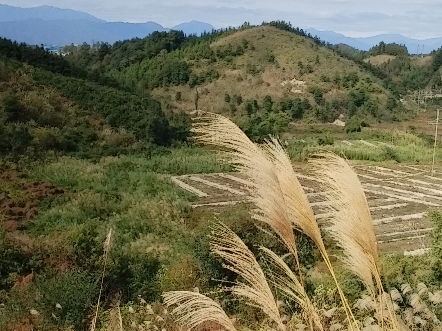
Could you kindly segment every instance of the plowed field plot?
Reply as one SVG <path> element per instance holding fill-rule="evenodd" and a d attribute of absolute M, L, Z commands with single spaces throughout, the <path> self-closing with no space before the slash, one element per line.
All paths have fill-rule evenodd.
<path fill-rule="evenodd" d="M 390 252 L 403 252 L 407 254 L 414 254 L 420 252 L 425 252 L 428 245 L 428 235 L 433 226 L 426 216 L 427 209 L 442 207 L 442 167 L 437 167 L 434 178 L 431 174 L 431 167 L 422 165 L 411 166 L 405 165 L 396 166 L 357 166 L 355 169 L 363 185 L 369 204 L 376 230 L 378 243 L 381 251 Z M 210 208 L 215 212 L 224 206 L 240 203 L 248 203 L 249 192 L 246 187 L 244 179 L 237 173 L 220 173 L 216 174 L 188 175 L 173 177 L 172 179 L 177 185 L 199 197 L 198 201 L 193 204 L 193 208 Z M 325 210 L 324 193 L 319 191 L 317 181 L 304 170 L 298 177 L 308 197 L 317 218 L 319 222 L 328 218 Z"/>

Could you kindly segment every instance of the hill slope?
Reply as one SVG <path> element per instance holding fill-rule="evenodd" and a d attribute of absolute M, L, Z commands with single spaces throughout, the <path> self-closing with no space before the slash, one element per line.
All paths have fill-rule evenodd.
<path fill-rule="evenodd" d="M 351 116 L 357 112 L 361 112 L 373 117 L 389 117 L 392 111 L 397 105 L 390 93 L 382 87 L 381 81 L 362 69 L 354 62 L 339 56 L 330 49 L 318 45 L 311 39 L 269 26 L 263 26 L 235 32 L 211 42 L 203 43 L 191 50 L 176 51 L 169 54 L 170 61 L 180 61 L 190 68 L 188 81 L 164 84 L 164 80 L 155 85 L 151 73 L 158 58 L 143 61 L 118 72 L 112 71 L 112 77 L 128 82 L 136 81 L 138 85 L 153 89 L 152 94 L 157 98 L 177 109 L 195 110 L 195 86 L 198 86 L 198 108 L 239 116 L 253 112 L 250 103 L 256 109 L 288 112 L 294 119 L 301 117 L 315 118 L 322 121 L 334 121 L 341 113 Z M 294 105 L 304 100 L 304 110 Z M 390 103 L 387 108 L 387 102 L 390 98 Z"/>
<path fill-rule="evenodd" d="M 399 95 L 394 84 L 385 72 L 361 60 L 356 60 L 349 54 L 340 53 L 328 45 L 283 22 L 273 22 L 256 27 L 245 25 L 241 28 L 213 32 L 200 37 L 186 36 L 181 32 L 172 31 L 153 34 L 147 38 L 130 40 L 109 45 L 70 48 L 68 60 L 91 69 L 100 70 L 113 79 L 140 92 L 148 91 L 168 109 L 191 112 L 197 108 L 226 114 L 235 119 L 252 138 L 284 132 L 289 122 L 295 120 L 333 122 L 342 115 L 347 118 L 357 115 L 372 120 L 400 119 L 407 113 L 399 101 Z"/>
<path fill-rule="evenodd" d="M 174 141 L 183 140 L 187 134 L 185 127 L 187 119 L 181 115 L 179 122 L 175 121 L 174 113 L 166 117 L 158 102 L 147 95 L 132 93 L 129 89 L 120 87 L 108 78 L 102 77 L 98 71 L 93 72 L 77 68 L 60 57 L 54 56 L 41 49 L 16 44 L 0 39 L 0 135 L 2 139 L 0 146 L 0 155 L 17 156 L 24 153 L 32 155 L 50 150 L 58 151 L 62 153 L 80 152 L 88 155 L 101 154 L 112 154 L 132 150 L 127 147 L 143 147 L 147 144 L 168 145 Z M 175 126 L 172 121 L 179 123 Z"/>

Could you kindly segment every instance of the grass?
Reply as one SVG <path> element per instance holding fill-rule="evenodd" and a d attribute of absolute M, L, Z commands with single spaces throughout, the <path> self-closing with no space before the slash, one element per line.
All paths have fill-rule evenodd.
<path fill-rule="evenodd" d="M 349 134 L 338 139 L 333 139 L 333 135 L 330 135 L 331 139 L 331 145 L 320 145 L 318 138 L 309 137 L 303 140 L 292 138 L 287 141 L 287 152 L 293 161 L 301 162 L 305 162 L 309 156 L 317 152 L 324 151 L 329 151 L 342 156 L 349 160 L 369 162 L 383 162 L 431 164 L 433 155 L 433 143 L 430 137 L 424 136 L 420 137 L 414 134 L 396 131 L 366 128 L 360 133 L 355 133 Z M 436 151 L 436 161 L 441 160 L 442 156 L 441 142 L 439 142 Z M 319 133 L 319 137 L 324 136 Z M 345 143 L 344 140 L 352 144 Z"/>
<path fill-rule="evenodd" d="M 104 310 L 110 307 L 107 299 L 121 296 L 123 325 L 135 317 L 127 312 L 127 301 L 136 299 L 138 295 L 150 302 L 159 302 L 161 292 L 179 289 L 191 291 L 196 287 L 204 293 L 219 289 L 216 280 L 235 281 L 234 273 L 224 271 L 218 264 L 219 260 L 210 254 L 207 235 L 210 231 L 207 225 L 214 215 L 208 210 L 188 207 L 194 197 L 172 184 L 169 176 L 191 173 L 222 172 L 232 170 L 232 166 L 226 164 L 208 149 L 199 147 L 183 147 L 155 153 L 149 156 L 135 155 L 99 158 L 94 161 L 67 157 L 48 158 L 44 163 L 30 164 L 24 170 L 29 179 L 50 183 L 64 189 L 65 193 L 55 198 L 47 198 L 42 203 L 36 216 L 26 230 L 0 237 L 14 245 L 14 249 L 4 256 L 1 273 L 11 278 L 3 283 L 7 291 L 0 291 L 0 301 L 7 303 L 4 310 L 0 306 L 0 318 L 22 327 L 22 318 L 32 309 L 38 310 L 40 318 L 33 325 L 46 321 L 42 330 L 52 330 L 53 301 L 62 300 L 66 306 L 66 297 L 78 298 L 80 305 L 72 305 L 76 321 L 65 315 L 56 327 L 67 329 L 74 322 L 78 331 L 83 330 L 91 320 L 93 313 L 92 305 L 97 302 L 103 257 L 102 245 L 110 228 L 115 230 L 114 244 L 109 256 L 97 324 L 97 330 L 103 326 L 100 320 L 106 316 Z M 309 324 L 318 318 L 304 320 L 299 313 L 299 303 L 304 303 L 303 310 L 313 312 L 312 305 L 325 325 L 330 322 L 318 309 L 338 308 L 334 318 L 345 325 L 345 309 L 332 276 L 325 281 L 327 266 L 319 261 L 322 268 L 320 274 L 313 283 L 307 269 L 317 270 L 319 253 L 312 252 L 311 245 L 320 243 L 321 237 L 309 242 L 297 232 L 291 240 L 291 225 L 275 227 L 280 211 L 269 204 L 268 195 L 277 196 L 279 184 L 283 179 L 278 176 L 274 184 L 261 186 L 259 204 L 262 209 L 254 217 L 265 228 L 266 233 L 254 226 L 247 208 L 242 205 L 231 206 L 221 211 L 216 217 L 239 235 L 262 267 L 272 265 L 272 260 L 256 245 L 262 245 L 282 256 L 288 243 L 291 247 L 292 255 L 283 261 L 306 290 L 296 293 L 304 299 L 295 304 L 285 300 L 285 306 L 280 304 L 280 293 L 274 297 L 282 319 L 291 319 L 290 325 Z M 427 146 L 425 140 L 413 135 L 374 130 L 365 130 L 361 133 L 345 137 L 351 140 L 384 141 L 405 149 L 406 146 Z M 238 315 L 238 323 L 250 326 L 253 330 L 265 326 L 266 322 L 254 308 L 247 307 L 246 302 L 231 302 L 232 294 L 223 292 L 219 297 L 221 307 L 229 306 L 225 313 Z M 383 261 L 381 269 L 389 280 L 387 284 L 396 288 L 406 281 L 415 282 L 417 278 L 400 278 L 401 270 L 416 270 L 415 263 L 391 258 L 385 264 L 393 263 L 396 268 L 385 269 Z M 296 149 L 294 140 L 290 140 L 287 149 L 293 161 L 298 150 L 304 157 L 325 148 L 336 148 L 342 145 L 336 140 L 329 146 L 319 145 L 317 137 L 311 136 L 303 143 L 296 143 L 303 148 Z M 361 295 L 361 282 L 341 272 L 341 267 L 335 269 L 337 282 L 344 287 L 342 291 L 352 304 Z M 23 277 L 28 271 L 37 270 L 39 282 L 25 291 L 29 297 L 21 297 L 8 290 L 15 280 L 14 272 Z M 265 178 L 273 175 L 272 165 L 266 166 L 263 158 L 255 168 L 253 179 L 265 184 Z M 286 287 L 274 283 L 277 277 L 263 268 L 269 286 L 289 293 Z M 167 322 L 152 321 L 173 330 L 175 326 L 171 317 L 162 316 Z M 374 158 L 367 146 L 361 145 L 361 155 L 354 158 L 362 159 L 365 155 Z M 19 183 L 8 183 L 7 192 L 20 192 Z M 293 187 L 291 179 L 285 179 L 289 184 L 284 188 L 287 196 Z M 287 163 L 278 164 L 279 174 L 288 168 Z M 16 269 L 16 259 L 27 264 L 20 269 Z M 91 289 L 88 293 L 79 293 L 83 285 Z M 428 272 L 423 275 L 429 284 L 433 281 Z M 323 284 L 322 290 L 312 291 L 312 283 L 316 287 Z M 275 235 L 284 237 L 286 241 L 275 240 Z M 354 310 L 355 318 L 360 319 L 361 313 Z M 273 272 L 283 268 L 273 264 Z M 278 206 L 284 206 L 286 199 L 281 199 Z M 248 145 L 247 149 L 253 153 L 255 147 Z M 41 294 L 47 291 L 46 299 L 41 299 Z M 291 217 L 297 212 L 296 208 L 290 211 Z M 264 222 L 270 217 L 273 212 L 272 222 Z M 301 268 L 296 267 L 296 254 Z M 68 285 L 72 279 L 76 286 Z M 68 313 L 55 311 L 55 315 Z M 334 269 L 336 263 L 331 257 Z"/>
<path fill-rule="evenodd" d="M 397 291 L 391 294 L 385 291 L 380 272 L 379 255 L 377 249 L 374 228 L 364 191 L 356 174 L 344 160 L 330 153 L 317 155 L 311 162 L 326 193 L 326 198 L 334 202 L 325 232 L 329 233 L 340 249 L 344 268 L 356 276 L 364 286 L 365 292 L 354 306 L 350 306 L 335 275 L 335 270 L 329 259 L 319 228 L 307 199 L 294 173 L 288 156 L 276 140 L 270 141 L 262 146 L 255 145 L 230 121 L 218 115 L 210 114 L 200 117 L 194 129 L 200 142 L 227 150 L 224 158 L 247 178 L 255 209 L 250 213 L 256 221 L 266 224 L 284 244 L 286 248 L 285 258 L 292 257 L 296 262 L 292 270 L 277 254 L 265 248 L 261 248 L 277 267 L 267 278 L 255 256 L 237 235 L 223 224 L 213 227 L 211 238 L 211 251 L 224 260 L 224 267 L 238 275 L 238 280 L 226 289 L 245 303 L 261 311 L 266 317 L 265 324 L 277 330 L 287 330 L 289 325 L 283 322 L 281 308 L 277 303 L 268 282 L 273 284 L 277 294 L 298 304 L 298 321 L 292 326 L 311 330 L 338 329 L 338 324 L 351 330 L 369 329 L 386 330 L 399 330 L 429 323 L 436 329 L 442 324 L 421 297 L 428 288 L 424 285 L 418 285 L 419 294 L 413 293 L 409 285 L 402 285 L 402 295 Z M 325 312 L 312 304 L 305 290 L 303 278 L 298 258 L 293 228 L 308 235 L 320 251 L 333 279 L 342 304 Z M 177 306 L 173 311 L 181 323 L 189 327 L 202 326 L 209 322 L 215 322 L 229 330 L 233 329 L 221 307 L 207 297 L 200 297 L 186 291 L 165 293 L 166 306 Z M 398 302 L 406 303 L 412 307 L 411 314 L 399 310 Z M 426 320 L 416 314 L 425 311 Z M 433 303 L 437 301 L 432 293 L 429 300 Z M 367 313 L 356 315 L 358 309 Z M 405 135 L 404 140 L 414 140 Z M 342 316 L 335 316 L 338 309 Z M 332 321 L 324 319 L 333 317 Z"/>
<path fill-rule="evenodd" d="M 378 66 L 383 64 L 387 62 L 395 59 L 397 57 L 390 55 L 382 54 L 380 55 L 372 56 L 368 58 L 364 59 L 364 62 L 370 63 L 370 64 Z"/>
<path fill-rule="evenodd" d="M 230 62 L 222 60 L 210 64 L 206 60 L 196 61 L 188 61 L 196 73 L 213 69 L 219 72 L 220 78 L 214 81 L 205 83 L 200 86 L 198 108 L 218 113 L 229 113 L 228 104 L 224 101 L 225 94 L 242 96 L 243 100 L 256 99 L 261 102 L 263 96 L 270 95 L 275 102 L 285 95 L 293 97 L 309 97 L 312 104 L 314 98 L 302 87 L 303 93 L 299 95 L 291 92 L 291 84 L 284 86 L 280 85 L 285 81 L 289 81 L 295 78 L 303 81 L 309 86 L 318 85 L 326 92 L 346 92 L 343 88 L 336 88 L 333 83 L 324 81 L 321 77 L 326 77 L 331 81 L 335 74 L 356 72 L 361 80 L 365 78 L 370 78 L 374 85 L 382 93 L 372 94 L 382 99 L 386 98 L 386 92 L 373 76 L 363 71 L 356 63 L 336 55 L 330 50 L 324 47 L 318 47 L 309 39 L 268 26 L 263 26 L 240 31 L 219 39 L 211 44 L 211 48 L 215 51 L 220 48 L 232 46 L 243 45 L 244 40 L 248 41 L 249 46 L 242 55 L 236 57 Z M 175 86 L 177 87 L 158 88 L 152 91 L 152 95 L 157 99 L 178 109 L 190 111 L 195 109 L 194 101 L 195 89 L 188 86 Z M 301 61 L 304 68 L 308 66 L 312 68 L 310 73 L 302 73 L 298 65 Z M 181 92 L 182 98 L 179 102 L 175 100 L 176 92 Z M 247 68 L 256 67 L 258 72 L 253 74 Z M 273 55 L 275 60 L 272 62 L 268 60 L 269 55 Z M 238 109 L 244 107 L 238 105 Z"/>
<path fill-rule="evenodd" d="M 39 326 L 44 330 L 52 330 L 51 316 L 53 309 L 46 306 L 40 308 L 41 302 L 39 288 L 28 288 L 27 293 L 36 297 L 27 304 L 22 302 L 24 297 L 17 296 L 9 289 L 14 283 L 14 272 L 21 273 L 34 268 L 43 282 L 53 282 L 54 286 L 66 286 L 66 280 L 80 273 L 94 280 L 91 285 L 95 289 L 82 296 L 83 302 L 97 302 L 100 274 L 103 263 L 102 245 L 110 228 L 115 229 L 114 245 L 108 257 L 102 297 L 120 295 L 123 303 L 140 295 L 149 300 L 157 300 L 161 291 L 169 290 L 174 286 L 186 284 L 203 287 L 207 280 L 201 268 L 202 261 L 197 255 L 195 248 L 207 232 L 206 221 L 212 217 L 203 211 L 192 210 L 188 203 L 194 198 L 171 182 L 170 175 L 177 174 L 227 171 L 226 167 L 217 161 L 214 154 L 203 149 L 191 147 L 158 152 L 150 157 L 136 156 L 104 157 L 95 161 L 66 157 L 52 157 L 36 164 L 27 164 L 23 169 L 27 179 L 52 184 L 63 189 L 65 193 L 54 198 L 48 197 L 41 203 L 38 214 L 24 232 L 2 235 L 1 240 L 5 239 L 9 242 L 0 269 L 1 276 L 11 277 L 10 281 L 0 283 L 0 303 L 6 303 L 4 320 L 8 323 L 18 323 L 34 307 L 39 313 L 40 318 L 30 323 Z M 75 319 L 76 330 L 83 330 L 90 321 L 85 315 L 94 314 L 90 311 L 78 310 Z M 65 288 L 65 295 L 76 297 L 77 288 Z M 70 319 L 64 319 L 56 327 L 69 327 Z M 109 303 L 103 299 L 101 306 L 107 307 Z M 61 292 L 52 294 L 59 298 Z"/>

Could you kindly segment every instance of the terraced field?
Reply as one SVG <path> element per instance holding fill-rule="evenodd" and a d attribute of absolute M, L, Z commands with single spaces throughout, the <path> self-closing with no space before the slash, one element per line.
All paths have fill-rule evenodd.
<path fill-rule="evenodd" d="M 400 165 L 396 166 L 357 166 L 355 169 L 363 185 L 369 204 L 376 230 L 379 247 L 382 251 L 391 252 L 404 252 L 404 254 L 419 254 L 425 252 L 428 246 L 428 234 L 432 229 L 432 225 L 426 216 L 427 209 L 442 207 L 442 168 L 438 166 L 434 176 L 431 176 L 431 167 L 419 165 L 414 166 Z M 211 208 L 214 212 L 228 205 L 248 202 L 248 192 L 243 178 L 235 173 L 221 173 L 217 174 L 188 175 L 173 177 L 172 179 L 177 185 L 199 197 L 198 201 L 193 204 L 193 208 Z M 308 197 L 317 218 L 319 222 L 328 217 L 324 210 L 324 194 L 318 190 L 318 183 L 315 178 L 311 177 L 305 169 L 298 169 L 299 179 Z"/>

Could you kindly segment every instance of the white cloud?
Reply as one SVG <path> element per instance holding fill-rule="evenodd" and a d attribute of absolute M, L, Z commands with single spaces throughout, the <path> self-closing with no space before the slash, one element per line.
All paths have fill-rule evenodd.
<path fill-rule="evenodd" d="M 169 27 L 185 21 L 198 20 L 210 23 L 216 27 L 237 26 L 248 20 L 253 24 L 277 19 L 291 21 L 293 25 L 305 28 L 309 27 L 340 32 L 353 37 L 373 35 L 380 33 L 396 33 L 416 38 L 427 38 L 440 36 L 439 19 L 442 13 L 442 3 L 438 0 L 311 0 L 307 1 L 295 0 L 244 0 L 240 1 L 232 0 L 170 0 L 166 3 L 155 0 L 2 0 L 7 4 L 15 6 L 29 7 L 43 5 L 48 5 L 85 11 L 102 19 L 113 21 L 139 22 L 154 21 Z"/>

